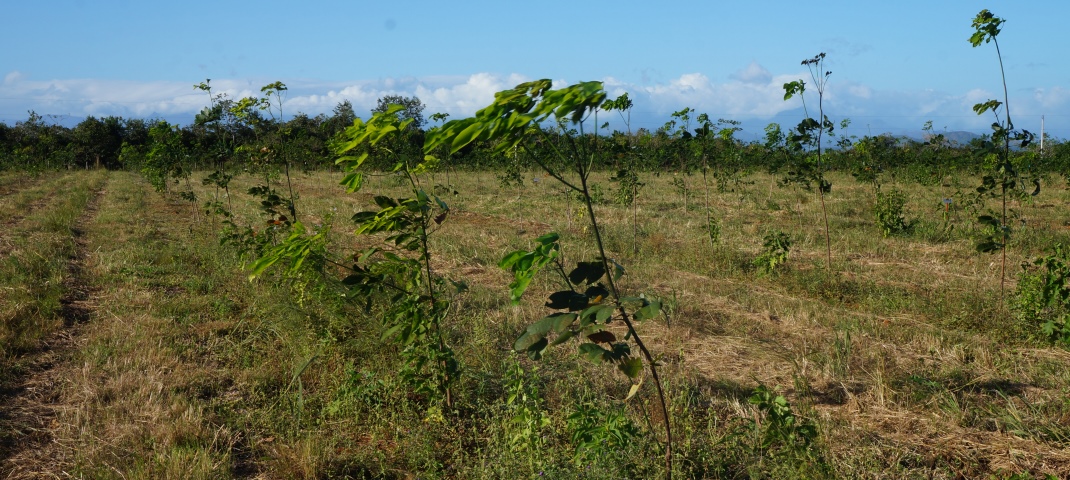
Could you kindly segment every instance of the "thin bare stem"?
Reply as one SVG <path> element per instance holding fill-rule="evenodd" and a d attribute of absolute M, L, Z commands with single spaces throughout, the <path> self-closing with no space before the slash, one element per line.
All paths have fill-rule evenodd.
<path fill-rule="evenodd" d="M 1001 236 L 1003 247 L 1001 250 L 1001 257 L 1000 307 L 1002 310 L 1005 294 L 1006 264 L 1006 253 L 1008 246 L 1008 239 L 1006 223 L 1007 219 L 1007 208 L 1006 179 L 1003 180 L 1001 189 L 1002 203 Z M 1006 120 L 1004 136 L 1004 162 L 1009 161 L 1010 149 L 1009 145 L 1010 139 L 1009 131 L 1012 127 L 1009 111 L 1009 98 L 1005 73 L 999 46 L 997 40 L 993 35 L 992 39 L 997 51 L 1001 71 L 1001 75 L 1005 97 L 1004 102 L 1004 111 Z"/>

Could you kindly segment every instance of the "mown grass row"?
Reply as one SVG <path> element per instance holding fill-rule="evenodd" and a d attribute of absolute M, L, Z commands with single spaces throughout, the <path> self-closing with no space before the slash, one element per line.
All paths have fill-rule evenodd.
<path fill-rule="evenodd" d="M 5 203 L 4 216 L 26 216 L 5 226 L 0 261 L 0 330 L 0 358 L 4 363 L 2 381 L 18 370 L 17 358 L 37 347 L 40 342 L 63 326 L 61 300 L 68 290 L 66 282 L 70 277 L 69 265 L 76 253 L 77 222 L 81 219 L 88 204 L 106 180 L 103 171 L 94 174 L 73 176 L 58 176 L 42 185 L 22 190 L 11 196 L 11 204 Z M 27 212 L 28 204 L 35 201 L 43 201 L 42 206 Z"/>
<path fill-rule="evenodd" d="M 10 227 L 27 215 L 37 209 L 43 207 L 48 203 L 57 199 L 55 192 L 62 190 L 61 184 L 72 181 L 77 175 L 46 175 L 18 173 L 9 173 L 0 183 L 0 192 L 3 196 L 3 202 L 0 202 L 0 223 Z"/>
<path fill-rule="evenodd" d="M 77 320 L 71 313 L 71 301 L 80 281 L 76 264 L 79 254 L 80 222 L 84 221 L 90 203 L 105 181 L 105 174 L 97 173 L 78 177 L 57 176 L 43 183 L 54 187 L 51 191 L 32 186 L 11 194 L 12 203 L 4 206 L 23 206 L 6 218 L 0 238 L 0 404 L 0 474 L 11 471 L 6 461 L 14 452 L 29 448 L 29 438 L 46 420 L 36 417 L 41 413 L 33 400 L 16 398 L 27 393 L 26 382 L 41 369 L 41 357 L 60 331 Z M 35 209 L 26 207 L 28 201 L 37 201 Z M 33 395 L 46 395 L 43 391 Z"/>

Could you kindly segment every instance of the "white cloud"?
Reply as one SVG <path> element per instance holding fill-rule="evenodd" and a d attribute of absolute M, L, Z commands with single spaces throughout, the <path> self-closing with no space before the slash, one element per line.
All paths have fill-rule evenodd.
<path fill-rule="evenodd" d="M 857 84 L 851 84 L 846 87 L 847 93 L 852 96 L 861 99 L 869 99 L 872 97 L 873 93 L 872 89 L 868 86 Z"/>
<path fill-rule="evenodd" d="M 702 72 L 686 73 L 670 80 L 640 85 L 609 76 L 602 78 L 610 98 L 628 92 L 633 101 L 632 128 L 656 129 L 667 121 L 671 113 L 689 106 L 712 117 L 742 120 L 748 129 L 759 131 L 770 121 L 794 124 L 802 116 L 800 99 L 783 100 L 783 83 L 809 77 L 805 70 L 775 74 L 758 63 L 750 63 L 719 82 Z M 75 122 L 88 115 L 103 116 L 189 118 L 209 103 L 206 93 L 193 89 L 193 82 L 150 82 L 77 79 L 37 80 L 25 72 L 9 71 L 3 78 L 4 89 L 0 96 L 0 120 L 10 124 L 26 119 L 26 110 L 35 110 L 40 114 L 69 115 Z M 386 95 L 417 95 L 427 106 L 425 113 L 445 112 L 455 119 L 470 115 L 492 101 L 494 93 L 532 79 L 522 74 L 496 74 L 483 72 L 465 76 L 400 77 L 341 82 L 288 81 L 284 109 L 287 116 L 300 112 L 312 115 L 330 112 L 340 101 L 349 100 L 359 116 L 366 116 L 378 99 Z M 825 97 L 825 111 L 834 122 L 849 116 L 856 126 L 873 124 L 873 135 L 882 131 L 915 132 L 930 118 L 938 126 L 986 133 L 993 118 L 973 115 L 972 105 L 995 97 L 993 93 L 980 88 L 953 93 L 924 90 L 905 91 L 879 90 L 853 81 L 832 79 Z M 1028 89 L 1010 100 L 1019 127 L 1046 113 L 1048 130 L 1060 138 L 1070 136 L 1070 117 L 1056 113 L 1070 111 L 1070 89 L 1059 87 Z M 272 82 L 246 79 L 213 79 L 213 91 L 235 99 L 259 94 L 260 85 Z M 808 83 L 807 107 L 816 108 L 816 94 Z M 624 128 L 618 116 L 609 116 L 613 128 Z M 557 86 L 568 84 L 562 80 L 554 81 Z"/>
<path fill-rule="evenodd" d="M 744 83 L 763 84 L 769 83 L 772 79 L 772 73 L 756 62 L 753 62 L 746 67 L 732 74 L 730 78 Z"/>
<path fill-rule="evenodd" d="M 332 86 L 324 93 L 315 92 L 315 87 L 297 85 L 291 86 L 290 95 L 285 102 L 285 108 L 291 112 L 301 111 L 310 114 L 330 112 L 339 102 L 349 100 L 359 116 L 363 116 L 376 106 L 378 98 L 388 95 L 418 96 L 426 106 L 426 112 L 439 112 L 448 113 L 454 118 L 471 114 L 493 101 L 494 93 L 511 87 L 530 79 L 516 74 L 504 76 L 487 73 L 478 73 L 466 77 L 456 76 L 429 77 L 420 79 L 414 78 L 388 78 L 379 80 L 356 82 Z"/>
<path fill-rule="evenodd" d="M 981 103 L 993 98 L 993 94 L 986 90 L 976 88 L 966 92 L 962 97 L 962 104 L 971 108 L 974 104 Z"/>
<path fill-rule="evenodd" d="M 25 77 L 21 72 L 17 71 L 13 71 L 4 76 L 4 84 L 9 85 L 13 84 Z"/>
<path fill-rule="evenodd" d="M 1034 90 L 1032 95 L 1033 101 L 1037 103 L 1039 107 L 1053 112 L 1062 109 L 1064 112 L 1070 101 L 1070 89 L 1058 86 L 1048 89 L 1039 88 Z"/>

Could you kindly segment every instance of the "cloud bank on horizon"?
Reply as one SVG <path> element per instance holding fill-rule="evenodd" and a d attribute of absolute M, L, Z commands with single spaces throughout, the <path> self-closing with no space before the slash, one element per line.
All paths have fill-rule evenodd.
<path fill-rule="evenodd" d="M 717 82 L 703 73 L 689 73 L 659 82 L 628 83 L 609 76 L 601 78 L 611 98 L 627 92 L 634 101 L 631 128 L 656 129 L 668 121 L 672 112 L 688 107 L 716 118 L 740 120 L 753 136 L 771 121 L 790 127 L 803 117 L 798 99 L 783 101 L 783 83 L 800 79 L 811 83 L 807 70 L 774 74 L 757 62 L 752 62 Z M 160 118 L 175 122 L 187 122 L 210 101 L 205 93 L 191 87 L 201 79 L 186 82 L 85 79 L 36 79 L 30 74 L 12 70 L 3 77 L 0 99 L 0 121 L 12 125 L 27 118 L 29 109 L 70 126 L 88 116 L 121 116 L 127 118 Z M 427 107 L 425 113 L 444 112 L 454 119 L 470 115 L 493 100 L 493 94 L 533 78 L 520 73 L 502 74 L 481 72 L 465 76 L 390 77 L 344 82 L 327 82 L 297 79 L 281 79 L 289 88 L 284 98 L 284 112 L 287 117 L 301 112 L 308 115 L 330 114 L 334 107 L 348 99 L 359 116 L 365 116 L 384 95 L 418 96 Z M 973 115 L 971 105 L 992 98 L 1001 98 L 1003 93 L 975 89 L 956 93 L 931 90 L 891 90 L 875 88 L 833 75 L 825 95 L 826 113 L 835 123 L 844 118 L 852 119 L 851 134 L 916 134 L 925 121 L 932 120 L 935 128 L 987 133 L 993 117 Z M 1046 133 L 1057 138 L 1070 138 L 1070 88 L 1054 87 L 1011 90 L 1011 114 L 1017 127 L 1039 132 L 1041 114 L 1046 116 Z M 258 95 L 261 86 L 280 79 L 230 79 L 212 79 L 213 90 L 234 99 Z M 625 129 L 619 117 L 609 115 L 610 128 Z M 808 107 L 816 105 L 816 92 L 807 92 Z M 560 87 L 582 79 L 553 80 Z"/>

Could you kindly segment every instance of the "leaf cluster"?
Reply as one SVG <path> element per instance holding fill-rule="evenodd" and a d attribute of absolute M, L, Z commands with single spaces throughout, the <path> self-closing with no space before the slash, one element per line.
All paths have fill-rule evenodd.
<path fill-rule="evenodd" d="M 620 451 L 629 445 L 633 438 L 637 437 L 642 433 L 621 410 L 609 411 L 604 411 L 588 403 L 578 405 L 575 411 L 568 416 L 566 420 L 572 441 L 576 448 L 574 460 L 578 464 L 589 458 Z"/>
<path fill-rule="evenodd" d="M 581 262 L 566 274 L 558 256 L 557 234 L 548 234 L 538 239 L 539 246 L 533 251 L 518 250 L 507 254 L 499 265 L 514 272 L 514 283 L 510 285 L 514 301 L 518 300 L 536 272 L 552 260 L 566 288 L 550 294 L 544 306 L 557 311 L 529 325 L 514 343 L 513 349 L 534 359 L 540 359 L 547 348 L 561 344 L 573 338 L 584 340 L 579 347 L 580 354 L 594 363 L 612 362 L 630 378 L 637 378 L 642 369 L 642 359 L 633 356 L 629 344 L 630 330 L 621 341 L 607 327 L 617 315 L 626 315 L 637 321 L 653 318 L 660 314 L 661 302 L 639 297 L 629 297 L 615 300 L 602 281 L 607 274 L 603 261 Z M 617 277 L 623 274 L 623 268 L 614 263 Z"/>
<path fill-rule="evenodd" d="M 761 432 L 761 447 L 766 449 L 785 448 L 792 450 L 807 450 L 819 436 L 816 427 L 810 422 L 797 416 L 784 396 L 777 394 L 764 385 L 759 385 L 747 402 L 756 406 L 763 415 L 765 421 L 760 425 L 755 423 L 755 428 L 759 428 Z"/>

